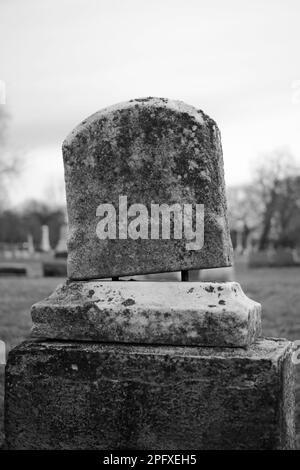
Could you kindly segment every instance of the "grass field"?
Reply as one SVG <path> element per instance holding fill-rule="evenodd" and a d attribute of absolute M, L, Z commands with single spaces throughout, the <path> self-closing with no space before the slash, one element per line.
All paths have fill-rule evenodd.
<path fill-rule="evenodd" d="M 292 340 L 300 339 L 300 268 L 256 269 L 249 270 L 243 265 L 238 265 L 235 277 L 241 284 L 248 296 L 262 303 L 263 307 L 263 323 L 264 335 L 282 337 Z M 6 343 L 8 350 L 22 341 L 30 333 L 30 306 L 35 302 L 47 296 L 61 280 L 57 278 L 44 278 L 34 279 L 9 277 L 11 278 L 0 278 L 0 339 Z M 0 366 L 0 441 L 3 436 L 3 408 L 4 386 L 4 366 Z M 300 432 L 300 364 L 296 369 L 297 428 Z"/>
<path fill-rule="evenodd" d="M 61 280 L 57 278 L 41 278 L 37 279 L 10 277 L 5 278 L 0 278 L 0 339 L 5 342 L 7 351 L 21 342 L 30 332 L 31 325 L 30 312 L 31 305 L 37 301 L 49 295 L 51 292 Z M 3 436 L 3 412 L 4 390 L 4 366 L 0 364 L 0 443 Z"/>

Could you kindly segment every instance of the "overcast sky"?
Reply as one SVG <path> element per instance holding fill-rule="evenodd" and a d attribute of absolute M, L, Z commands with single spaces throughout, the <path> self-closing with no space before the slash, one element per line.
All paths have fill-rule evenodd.
<path fill-rule="evenodd" d="M 215 119 L 222 133 L 226 183 L 232 185 L 247 181 L 254 161 L 261 155 L 279 147 L 288 147 L 300 162 L 300 0 L 39 0 L 0 0 L 0 79 L 6 82 L 7 109 L 11 115 L 9 145 L 27 156 L 21 177 L 14 183 L 11 193 L 11 201 L 16 204 L 28 197 L 48 197 L 54 187 L 61 187 L 63 175 L 61 143 L 74 126 L 89 115 L 106 106 L 137 97 L 158 96 L 182 100 L 201 109 Z"/>

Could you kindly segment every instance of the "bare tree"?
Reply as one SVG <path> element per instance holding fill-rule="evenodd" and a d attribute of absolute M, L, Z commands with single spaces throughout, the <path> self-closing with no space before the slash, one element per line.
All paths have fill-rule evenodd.
<path fill-rule="evenodd" d="M 250 184 L 246 185 L 229 187 L 227 191 L 228 209 L 230 224 L 231 227 L 234 228 L 238 225 L 242 224 L 247 227 L 251 230 L 256 228 L 260 224 L 259 216 L 257 210 L 257 196 L 253 190 L 253 186 Z"/>
<path fill-rule="evenodd" d="M 6 196 L 6 185 L 8 178 L 16 174 L 20 168 L 19 164 L 19 160 L 16 154 L 8 151 L 6 147 L 6 133 L 8 124 L 9 116 L 4 110 L 3 106 L 0 106 L 0 208 Z"/>
<path fill-rule="evenodd" d="M 277 203 L 276 212 L 274 216 L 274 223 L 273 227 L 275 230 L 277 240 L 279 245 L 293 247 L 300 244 L 300 175 L 293 175 L 293 176 L 286 177 L 282 183 L 280 191 L 277 198 Z"/>
<path fill-rule="evenodd" d="M 242 186 L 229 187 L 227 191 L 228 211 L 232 241 L 234 248 L 237 248 L 238 238 L 244 249 L 248 244 L 249 236 L 259 225 L 260 221 L 257 209 L 257 202 L 256 200 L 257 196 L 253 190 L 252 185 L 240 185 Z"/>
<path fill-rule="evenodd" d="M 296 175 L 299 174 L 299 170 L 292 155 L 286 150 L 276 150 L 272 154 L 264 156 L 256 168 L 253 184 L 253 191 L 255 195 L 257 213 L 260 215 L 261 234 L 260 235 L 258 249 L 263 251 L 268 245 L 273 225 L 276 220 L 281 208 L 281 221 L 284 218 L 283 224 L 287 224 L 288 220 L 291 216 L 293 212 L 288 210 L 288 206 L 293 206 L 294 192 L 289 193 L 288 189 Z M 286 206 L 286 212 L 284 209 L 284 203 Z"/>
<path fill-rule="evenodd" d="M 44 197 L 47 202 L 48 206 L 52 208 L 53 210 L 57 209 L 61 209 L 65 211 L 66 214 L 66 203 L 65 186 L 63 177 L 60 179 L 56 179 L 53 181 L 49 182 L 44 191 Z"/>

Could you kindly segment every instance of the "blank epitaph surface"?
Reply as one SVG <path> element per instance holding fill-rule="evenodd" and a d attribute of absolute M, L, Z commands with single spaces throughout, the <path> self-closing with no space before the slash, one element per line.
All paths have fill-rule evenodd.
<path fill-rule="evenodd" d="M 162 98 L 147 98 L 134 100 L 107 108 L 92 115 L 76 127 L 64 141 L 63 148 L 69 227 L 68 252 L 68 275 L 70 279 L 79 280 L 226 266 L 232 265 L 232 250 L 227 217 L 222 150 L 219 130 L 215 122 L 201 111 L 183 103 Z"/>

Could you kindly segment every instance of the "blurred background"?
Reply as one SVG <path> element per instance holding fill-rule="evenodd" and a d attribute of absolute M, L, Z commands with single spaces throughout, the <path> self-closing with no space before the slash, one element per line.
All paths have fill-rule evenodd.
<path fill-rule="evenodd" d="M 101 108 L 137 97 L 156 96 L 182 100 L 202 110 L 215 120 L 221 129 L 232 241 L 235 254 L 235 268 L 192 273 L 193 280 L 238 280 L 247 295 L 262 303 L 264 335 L 300 339 L 300 90 L 299 28 L 300 4 L 298 0 L 226 0 L 185 0 L 125 0 L 0 0 L 0 339 L 6 343 L 8 349 L 20 342 L 30 331 L 30 306 L 50 293 L 66 275 L 66 245 L 67 229 L 61 145 L 65 137 L 80 121 Z M 3 386 L 0 390 L 0 417 L 2 412 Z M 300 400 L 300 376 L 298 371 L 297 395 Z M 3 384 L 3 369 L 0 365 L 0 379 Z M 179 275 L 175 274 L 168 278 L 177 279 Z M 163 280 L 168 276 L 153 276 Z"/>

